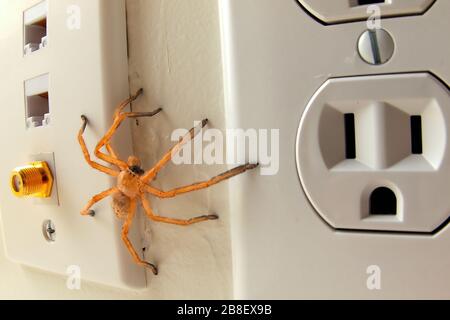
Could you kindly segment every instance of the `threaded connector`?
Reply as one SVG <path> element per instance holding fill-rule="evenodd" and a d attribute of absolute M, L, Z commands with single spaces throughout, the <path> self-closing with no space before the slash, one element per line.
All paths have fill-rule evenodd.
<path fill-rule="evenodd" d="M 16 168 L 12 173 L 10 181 L 11 192 L 17 197 L 49 198 L 51 195 L 53 184 L 53 176 L 47 163 L 42 161 L 29 163 L 28 165 Z"/>

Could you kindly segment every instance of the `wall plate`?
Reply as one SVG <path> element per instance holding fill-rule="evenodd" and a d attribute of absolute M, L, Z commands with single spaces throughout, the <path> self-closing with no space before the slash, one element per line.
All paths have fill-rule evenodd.
<path fill-rule="evenodd" d="M 302 187 L 296 165 L 296 144 L 298 128 L 306 107 L 314 94 L 326 81 L 332 78 L 420 72 L 430 72 L 448 86 L 450 82 L 450 44 L 447 40 L 450 29 L 450 1 L 436 1 L 425 15 L 385 19 L 380 24 L 395 40 L 395 52 L 391 59 L 383 65 L 373 66 L 362 60 L 357 51 L 358 38 L 368 28 L 365 21 L 338 24 L 326 26 L 314 19 L 298 5 L 296 0 L 273 1 L 268 0 L 231 1 L 223 0 L 221 4 L 222 38 L 223 39 L 227 128 L 280 129 L 280 170 L 276 176 L 246 177 L 230 182 L 235 298 L 446 298 L 450 298 L 450 251 L 450 231 L 447 225 L 434 235 L 398 234 L 387 232 L 336 231 L 325 222 L 311 205 Z M 369 282 L 374 269 L 380 282 L 380 287 L 373 288 Z M 436 189 L 435 196 L 446 197 L 447 190 Z"/>
<path fill-rule="evenodd" d="M 309 11 L 311 14 L 325 23 L 331 24 L 359 20 L 365 20 L 370 17 L 376 12 L 369 6 L 377 5 L 380 14 L 384 17 L 395 17 L 411 15 L 420 15 L 426 12 L 433 4 L 437 0 L 336 0 L 332 1 L 324 0 L 298 0 L 302 7 Z"/>
<path fill-rule="evenodd" d="M 52 272 L 66 275 L 71 266 L 79 266 L 82 279 L 123 288 L 142 288 L 146 286 L 145 269 L 135 265 L 121 241 L 120 233 L 121 223 L 117 221 L 107 199 L 94 208 L 98 215 L 94 218 L 81 217 L 79 213 L 92 196 L 111 187 L 116 182 L 107 176 L 90 168 L 85 162 L 76 138 L 81 122 L 80 115 L 86 114 L 90 121 L 85 137 L 91 150 L 112 122 L 112 114 L 117 104 L 129 96 L 125 0 L 46 0 L 24 0 L 18 1 L 0 0 L 0 47 L 1 55 L 0 68 L 2 72 L 0 98 L 4 103 L 2 109 L 6 125 L 1 126 L 2 154 L 0 170 L 1 209 L 5 243 L 8 257 L 19 263 Z M 8 183 L 10 172 L 16 167 L 35 159 L 40 154 L 53 154 L 58 197 L 59 203 L 36 203 L 31 199 L 17 199 L 11 193 Z M 131 138 L 128 125 L 124 125 L 118 137 L 113 143 L 123 158 L 132 153 Z M 43 235 L 42 226 L 48 220 L 52 221 L 56 229 L 56 240 L 50 244 Z M 42 101 L 30 101 L 30 97 L 41 94 L 46 90 L 47 107 L 42 107 Z M 134 225 L 134 234 L 131 238 L 137 248 L 141 248 L 138 225 Z M 36 25 L 41 29 L 39 36 L 29 37 L 28 25 Z M 30 122 L 38 125 L 27 126 L 29 116 L 43 117 L 49 121 L 42 123 L 35 119 Z M 42 79 L 35 84 L 27 85 L 31 79 Z M 31 109 L 40 114 L 28 114 Z"/>

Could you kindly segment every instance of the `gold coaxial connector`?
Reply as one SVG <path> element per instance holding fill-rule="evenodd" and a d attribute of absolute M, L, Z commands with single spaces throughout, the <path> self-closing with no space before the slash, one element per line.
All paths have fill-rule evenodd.
<path fill-rule="evenodd" d="M 28 165 L 16 168 L 12 173 L 10 181 L 10 186 L 13 194 L 18 197 L 50 198 L 53 185 L 53 177 L 49 167 L 46 162 L 39 161 L 30 163 Z"/>

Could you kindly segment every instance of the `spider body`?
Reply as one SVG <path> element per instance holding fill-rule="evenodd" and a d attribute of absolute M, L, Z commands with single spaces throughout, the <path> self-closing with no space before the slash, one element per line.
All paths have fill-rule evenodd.
<path fill-rule="evenodd" d="M 160 190 L 151 186 L 150 182 L 156 177 L 157 173 L 171 161 L 172 155 L 176 153 L 187 143 L 192 140 L 196 132 L 195 127 L 157 162 L 154 167 L 147 171 L 142 169 L 140 160 L 134 156 L 130 156 L 126 162 L 120 159 L 110 144 L 110 140 L 122 122 L 127 118 L 152 117 L 159 113 L 162 109 L 147 113 L 123 112 L 124 108 L 142 94 L 142 88 L 136 94 L 119 105 L 114 115 L 113 124 L 95 148 L 95 155 L 100 159 L 111 165 L 113 167 L 105 166 L 92 160 L 84 140 L 83 135 L 88 123 L 87 116 L 82 115 L 82 126 L 78 134 L 78 141 L 81 147 L 85 160 L 91 167 L 117 179 L 117 185 L 93 197 L 81 212 L 83 216 L 95 216 L 95 211 L 91 209 L 95 204 L 109 196 L 112 196 L 112 207 L 115 214 L 118 218 L 124 221 L 121 236 L 124 243 L 134 260 L 138 264 L 150 268 L 155 275 L 159 272 L 154 264 L 142 260 L 127 237 L 135 215 L 137 205 L 141 203 L 148 218 L 154 221 L 182 226 L 186 226 L 205 221 L 218 219 L 217 215 L 213 214 L 203 215 L 187 220 L 177 219 L 159 216 L 154 213 L 146 194 L 165 199 L 207 188 L 249 170 L 256 168 L 258 164 L 248 164 L 238 167 L 205 181 L 167 191 Z M 201 127 L 207 126 L 208 120 L 201 121 Z M 105 147 L 106 153 L 101 151 Z"/>
<path fill-rule="evenodd" d="M 138 166 L 130 166 L 125 170 L 121 171 L 117 179 L 117 187 L 124 195 L 133 200 L 137 198 L 140 194 L 144 192 L 143 184 L 139 178 L 144 174 L 139 172 L 143 170 Z M 137 158 L 131 157 L 129 157 L 135 159 Z"/>
<path fill-rule="evenodd" d="M 118 219 L 123 220 L 126 218 L 129 212 L 131 203 L 130 198 L 125 195 L 125 194 L 121 192 L 117 192 L 112 195 L 112 207 L 114 212 Z M 95 213 L 93 210 L 91 215 L 95 215 Z"/>
<path fill-rule="evenodd" d="M 120 172 L 117 178 L 117 187 L 118 191 L 112 195 L 113 200 L 112 205 L 114 212 L 119 219 L 125 219 L 130 209 L 131 202 L 132 200 L 137 201 L 138 196 L 144 192 L 145 192 L 142 187 L 142 181 L 138 178 L 146 172 L 140 167 L 140 160 L 136 157 L 130 157 L 127 162 L 129 168 Z"/>

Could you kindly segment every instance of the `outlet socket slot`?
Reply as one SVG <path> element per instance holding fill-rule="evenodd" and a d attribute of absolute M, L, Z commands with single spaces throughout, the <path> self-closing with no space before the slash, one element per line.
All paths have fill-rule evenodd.
<path fill-rule="evenodd" d="M 390 189 L 386 187 L 379 187 L 371 193 L 369 201 L 370 215 L 397 215 L 397 198 L 394 192 Z"/>
<path fill-rule="evenodd" d="M 353 113 L 349 113 L 344 115 L 345 129 L 345 137 L 346 155 L 346 159 L 356 159 L 356 149 L 355 128 L 355 116 Z"/>
<path fill-rule="evenodd" d="M 27 55 L 39 50 L 47 46 L 48 42 L 47 16 L 48 12 L 48 5 L 47 0 L 41 2 L 36 5 L 25 11 L 23 15 L 24 35 L 24 43 L 23 41 L 24 49 L 24 55 Z"/>
<path fill-rule="evenodd" d="M 382 4 L 386 3 L 386 0 L 349 0 L 350 4 L 351 7 L 364 6 L 376 4 Z"/>
<path fill-rule="evenodd" d="M 411 116 L 411 150 L 412 154 L 416 154 L 420 155 L 423 154 L 422 130 L 422 118 L 420 115 L 416 116 Z"/>

